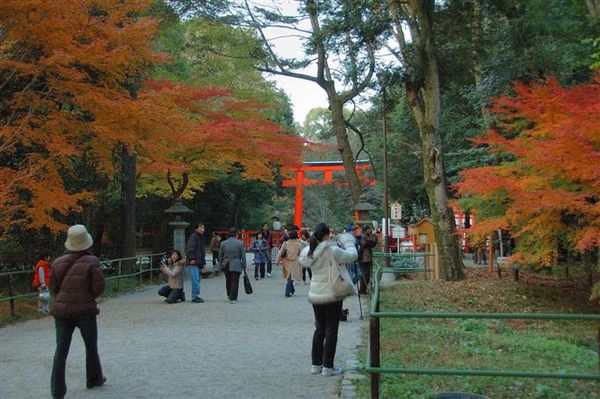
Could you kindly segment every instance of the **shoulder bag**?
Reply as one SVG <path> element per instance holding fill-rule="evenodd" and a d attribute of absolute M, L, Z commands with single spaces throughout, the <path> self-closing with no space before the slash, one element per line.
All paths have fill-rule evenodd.
<path fill-rule="evenodd" d="M 253 293 L 252 285 L 251 285 L 249 277 L 246 272 L 245 270 L 244 272 L 244 276 L 243 278 L 245 293 L 248 294 L 248 295 Z"/>
<path fill-rule="evenodd" d="M 329 275 L 329 281 L 330 287 L 334 295 L 338 298 L 342 299 L 353 294 L 354 290 L 354 287 L 351 281 L 351 277 L 349 276 L 346 268 L 339 265 L 336 261 L 333 254 L 333 249 L 330 248 L 329 251 L 330 262 Z"/>

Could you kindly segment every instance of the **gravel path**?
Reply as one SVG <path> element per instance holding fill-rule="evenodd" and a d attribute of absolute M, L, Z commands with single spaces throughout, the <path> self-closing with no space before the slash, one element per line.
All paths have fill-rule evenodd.
<path fill-rule="evenodd" d="M 85 350 L 79 332 L 75 332 L 67 364 L 67 398 L 256 398 L 321 398 L 352 397 L 353 393 L 348 378 L 361 378 L 354 373 L 346 373 L 346 379 L 310 375 L 310 347 L 314 325 L 312 308 L 307 301 L 308 286 L 297 285 L 295 298 L 284 298 L 284 283 L 279 268 L 275 267 L 273 278 L 253 282 L 254 294 L 245 296 L 241 282 L 238 304 L 230 304 L 226 299 L 223 275 L 203 280 L 201 296 L 207 301 L 199 305 L 189 302 L 190 285 L 186 280 L 187 302 L 168 306 L 156 293 L 158 286 L 103 301 L 100 305 L 101 312 L 98 319 L 100 357 L 108 381 L 105 386 L 91 390 L 85 390 Z M 53 318 L 25 322 L 0 329 L 0 399 L 50 398 L 49 381 L 55 344 Z M 336 363 L 346 368 L 356 366 L 356 351 L 365 322 L 359 320 L 358 300 L 354 297 L 346 300 L 343 307 L 350 309 L 351 322 L 340 324 Z"/>

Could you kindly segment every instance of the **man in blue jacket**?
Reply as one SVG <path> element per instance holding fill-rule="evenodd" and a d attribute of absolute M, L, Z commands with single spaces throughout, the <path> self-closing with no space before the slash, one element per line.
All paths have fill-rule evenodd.
<path fill-rule="evenodd" d="M 197 303 L 201 303 L 205 301 L 200 296 L 200 286 L 201 270 L 206 265 L 205 256 L 205 235 L 204 237 L 205 227 L 202 223 L 198 223 L 196 229 L 188 238 L 186 254 L 187 256 L 188 269 L 190 276 L 192 288 L 192 302 Z"/>

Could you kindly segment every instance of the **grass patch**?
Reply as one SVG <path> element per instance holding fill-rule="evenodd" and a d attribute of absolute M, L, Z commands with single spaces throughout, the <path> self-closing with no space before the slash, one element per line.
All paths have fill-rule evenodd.
<path fill-rule="evenodd" d="M 381 365 L 393 367 L 480 369 L 523 371 L 569 372 L 599 374 L 597 333 L 598 323 L 573 321 L 548 321 L 452 319 L 381 319 Z M 525 285 L 511 281 L 492 279 L 476 271 L 470 271 L 465 281 L 452 283 L 408 280 L 382 291 L 380 307 L 382 311 L 537 312 L 560 313 L 593 313 L 599 310 L 586 300 L 586 294 Z M 459 391 L 483 394 L 491 398 L 599 398 L 600 382 L 548 379 L 407 375 L 382 374 L 380 389 L 382 398 L 433 398 L 438 392 Z M 369 379 L 357 383 L 358 398 L 369 398 Z M 362 362 L 366 362 L 366 347 L 360 353 Z"/>

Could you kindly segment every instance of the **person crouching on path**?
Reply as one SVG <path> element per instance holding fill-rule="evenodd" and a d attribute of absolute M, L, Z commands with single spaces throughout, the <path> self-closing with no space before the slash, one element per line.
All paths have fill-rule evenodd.
<path fill-rule="evenodd" d="M 226 291 L 230 303 L 236 303 L 238 296 L 239 281 L 242 271 L 246 272 L 246 254 L 244 244 L 243 242 L 237 239 L 237 231 L 234 227 L 229 230 L 229 238 L 221 243 L 219 253 L 219 261 L 223 268 L 226 279 Z"/>
<path fill-rule="evenodd" d="M 65 374 L 66 362 L 74 329 L 79 328 L 85 344 L 86 354 L 86 385 L 88 389 L 103 385 L 107 381 L 102 371 L 97 345 L 97 323 L 96 318 L 99 312 L 95 299 L 103 293 L 105 288 L 105 280 L 98 258 L 88 250 L 94 242 L 84 225 L 73 225 L 68 230 L 65 245 L 67 251 L 53 262 L 49 286 L 55 296 L 51 314 L 55 317 L 56 339 L 57 344 L 53 364 L 51 379 L 51 394 L 54 399 L 63 398 L 67 391 Z"/>
<path fill-rule="evenodd" d="M 197 303 L 201 303 L 205 301 L 200 297 L 201 283 L 201 270 L 206 265 L 205 254 L 205 235 L 204 237 L 205 227 L 202 223 L 198 223 L 194 232 L 189 236 L 186 251 L 188 266 L 188 271 L 190 276 L 192 289 L 192 302 Z"/>
<path fill-rule="evenodd" d="M 269 247 L 267 243 L 263 238 L 262 234 L 259 232 L 256 236 L 256 241 L 252 242 L 251 250 L 254 254 L 254 259 L 255 271 L 254 276 L 257 281 L 259 278 L 259 271 L 260 273 L 260 278 L 263 279 L 265 278 L 265 266 L 268 261 L 268 257 L 267 252 L 269 251 Z"/>
<path fill-rule="evenodd" d="M 330 229 L 326 224 L 320 223 L 315 227 L 314 232 L 309 240 L 309 246 L 302 249 L 300 257 L 300 264 L 305 267 L 311 267 L 313 273 L 308 296 L 308 300 L 312 304 L 315 316 L 315 331 L 313 337 L 311 354 L 312 358 L 311 373 L 327 376 L 339 375 L 342 371 L 339 367 L 334 367 L 334 360 L 336 349 L 339 324 L 343 298 L 338 298 L 332 290 L 329 277 L 332 257 L 338 264 L 351 263 L 357 258 L 357 251 L 355 247 L 355 238 L 350 234 L 344 234 L 339 237 L 337 242 L 330 240 Z"/>
<path fill-rule="evenodd" d="M 173 250 L 166 264 L 161 264 L 161 270 L 168 278 L 168 284 L 159 289 L 158 294 L 161 296 L 166 297 L 165 302 L 171 304 L 180 301 L 185 301 L 184 284 L 184 272 L 185 262 L 183 261 L 181 253 L 177 250 Z"/>
<path fill-rule="evenodd" d="M 276 259 L 276 264 L 282 264 L 283 268 L 283 276 L 287 281 L 285 289 L 285 297 L 290 297 L 295 294 L 294 281 L 299 281 L 302 276 L 301 267 L 299 263 L 299 256 L 300 252 L 303 247 L 301 242 L 299 239 L 297 230 L 292 230 L 289 234 L 289 239 L 283 243 Z"/>

